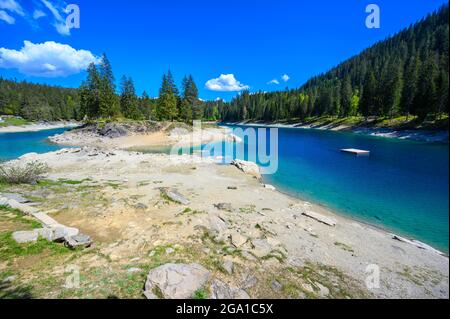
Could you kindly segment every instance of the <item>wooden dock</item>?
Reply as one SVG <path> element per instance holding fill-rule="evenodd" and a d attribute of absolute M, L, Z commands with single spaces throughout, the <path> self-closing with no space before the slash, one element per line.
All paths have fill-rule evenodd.
<path fill-rule="evenodd" d="M 342 149 L 339 151 L 343 152 L 353 154 L 357 156 L 368 156 L 370 155 L 370 151 L 366 150 L 354 149 L 355 148 L 351 148 L 347 149 Z"/>

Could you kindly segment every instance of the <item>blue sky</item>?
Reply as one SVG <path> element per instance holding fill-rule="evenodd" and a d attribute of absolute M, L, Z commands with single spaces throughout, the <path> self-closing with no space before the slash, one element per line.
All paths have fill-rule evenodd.
<path fill-rule="evenodd" d="M 447 2 L 442 0 L 343 0 L 339 1 L 321 0 L 310 1 L 288 0 L 267 1 L 261 0 L 196 1 L 130 0 L 126 1 L 98 0 L 0 0 L 0 76 L 77 88 L 86 75 L 84 69 L 86 64 L 105 52 L 111 61 L 117 82 L 123 74 L 133 77 L 139 95 L 144 89 L 152 96 L 156 96 L 160 85 L 162 74 L 170 68 L 179 85 L 184 74 L 192 74 L 199 88 L 201 99 L 223 98 L 228 100 L 242 89 L 248 88 L 252 91 L 267 91 L 298 87 L 311 77 L 325 71 L 374 43 L 398 31 L 421 18 Z M 376 3 L 381 9 L 381 29 L 368 29 L 365 25 L 366 14 L 365 9 L 369 3 Z M 77 4 L 80 9 L 80 29 L 66 29 L 64 8 L 71 3 Z M 220 89 L 235 90 L 230 92 L 216 91 Z"/>

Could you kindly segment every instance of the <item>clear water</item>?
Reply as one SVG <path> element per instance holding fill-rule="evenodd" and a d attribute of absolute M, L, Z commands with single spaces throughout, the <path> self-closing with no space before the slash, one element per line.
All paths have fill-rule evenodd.
<path fill-rule="evenodd" d="M 57 150 L 61 148 L 61 146 L 49 142 L 47 139 L 50 136 L 63 133 L 68 128 L 59 128 L 57 129 L 45 130 L 33 132 L 5 133 L 0 133 L 0 161 L 10 160 L 31 152 L 44 153 Z"/>
<path fill-rule="evenodd" d="M 283 128 L 278 130 L 279 140 L 278 148 L 279 164 L 276 174 L 264 176 L 265 182 L 275 185 L 278 189 L 294 196 L 322 204 L 346 215 L 422 241 L 446 252 L 449 246 L 449 148 L 448 144 L 429 143 L 369 136 L 355 133 Z M 340 152 L 341 148 L 356 148 L 372 151 L 369 157 L 360 157 Z"/>
<path fill-rule="evenodd" d="M 426 143 L 411 141 L 374 137 L 351 133 L 283 128 L 278 130 L 279 139 L 278 152 L 278 170 L 274 175 L 264 175 L 265 182 L 275 185 L 280 190 L 297 197 L 325 205 L 336 211 L 356 219 L 380 226 L 391 231 L 420 240 L 448 253 L 449 227 L 449 144 Z M 66 129 L 56 129 L 47 131 L 0 134 L 0 161 L 15 158 L 29 152 L 43 153 L 56 150 L 61 147 L 48 142 L 46 137 L 61 133 Z M 343 148 L 357 148 L 371 150 L 370 157 L 359 157 L 339 152 Z M 169 148 L 159 148 L 148 152 L 170 152 Z M 243 159 L 249 158 L 246 152 Z"/>

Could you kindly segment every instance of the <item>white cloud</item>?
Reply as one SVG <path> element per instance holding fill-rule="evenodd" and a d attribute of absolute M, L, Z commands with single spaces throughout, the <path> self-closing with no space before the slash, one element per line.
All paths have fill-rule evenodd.
<path fill-rule="evenodd" d="M 0 48 L 0 68 L 12 68 L 17 69 L 21 73 L 27 75 L 45 77 L 58 77 L 72 75 L 86 69 L 90 63 L 99 63 L 99 58 L 93 55 L 90 51 L 84 50 L 76 50 L 70 46 L 50 41 L 38 44 L 34 44 L 29 41 L 24 41 L 24 46 L 19 51 L 5 48 Z"/>
<path fill-rule="evenodd" d="M 20 15 L 20 16 L 24 16 L 25 14 L 20 4 L 14 0 L 0 0 L 0 9 L 3 9 L 8 11 L 13 12 Z"/>
<path fill-rule="evenodd" d="M 289 81 L 290 77 L 286 74 L 283 74 L 285 75 L 281 75 L 283 76 L 281 77 L 284 82 L 285 82 Z"/>
<path fill-rule="evenodd" d="M 6 11 L 2 10 L 0 10 L 0 20 L 4 21 L 8 24 L 14 24 L 15 22 L 15 21 L 14 17 L 10 16 Z"/>
<path fill-rule="evenodd" d="M 52 14 L 54 18 L 54 22 L 53 24 L 59 34 L 63 35 L 70 35 L 70 29 L 67 25 L 65 20 L 61 15 L 57 7 L 56 8 L 53 4 L 46 0 L 41 0 L 42 2 L 45 6 Z M 64 12 L 64 8 L 60 10 Z"/>
<path fill-rule="evenodd" d="M 217 78 L 211 79 L 207 81 L 205 85 L 207 89 L 214 91 L 229 92 L 246 90 L 249 89 L 249 86 L 243 84 L 236 80 L 234 74 L 222 74 Z"/>
<path fill-rule="evenodd" d="M 280 82 L 276 79 L 273 79 L 266 84 L 273 84 L 278 85 L 279 83 Z"/>
<path fill-rule="evenodd" d="M 42 17 L 46 16 L 46 13 L 42 12 L 44 11 L 38 10 L 34 10 L 33 14 L 33 18 L 36 20 Z"/>

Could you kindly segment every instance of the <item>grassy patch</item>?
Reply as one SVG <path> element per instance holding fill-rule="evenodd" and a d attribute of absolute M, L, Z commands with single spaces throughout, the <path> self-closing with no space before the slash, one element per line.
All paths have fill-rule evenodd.
<path fill-rule="evenodd" d="M 62 245 L 57 243 L 51 242 L 47 240 L 42 238 L 38 238 L 36 242 L 32 243 L 18 244 L 12 237 L 12 232 L 5 232 L 0 235 L 0 260 L 9 260 L 13 258 L 18 257 L 40 254 L 44 252 L 48 252 L 52 255 L 57 255 L 64 254 L 70 252 L 70 250 Z"/>
<path fill-rule="evenodd" d="M 199 289 L 194 292 L 193 299 L 206 299 L 208 298 L 208 294 L 206 290 L 203 288 L 201 288 Z"/>
<path fill-rule="evenodd" d="M 33 123 L 29 121 L 22 118 L 3 118 L 4 122 L 2 122 L 0 123 L 0 127 L 14 126 L 18 126 L 25 125 Z"/>
<path fill-rule="evenodd" d="M 30 218 L 19 210 L 11 208 L 8 206 L 0 205 L 0 222 L 5 222 L 20 223 L 22 227 L 24 227 L 28 229 L 40 228 L 41 224 L 37 221 L 34 219 Z"/>

